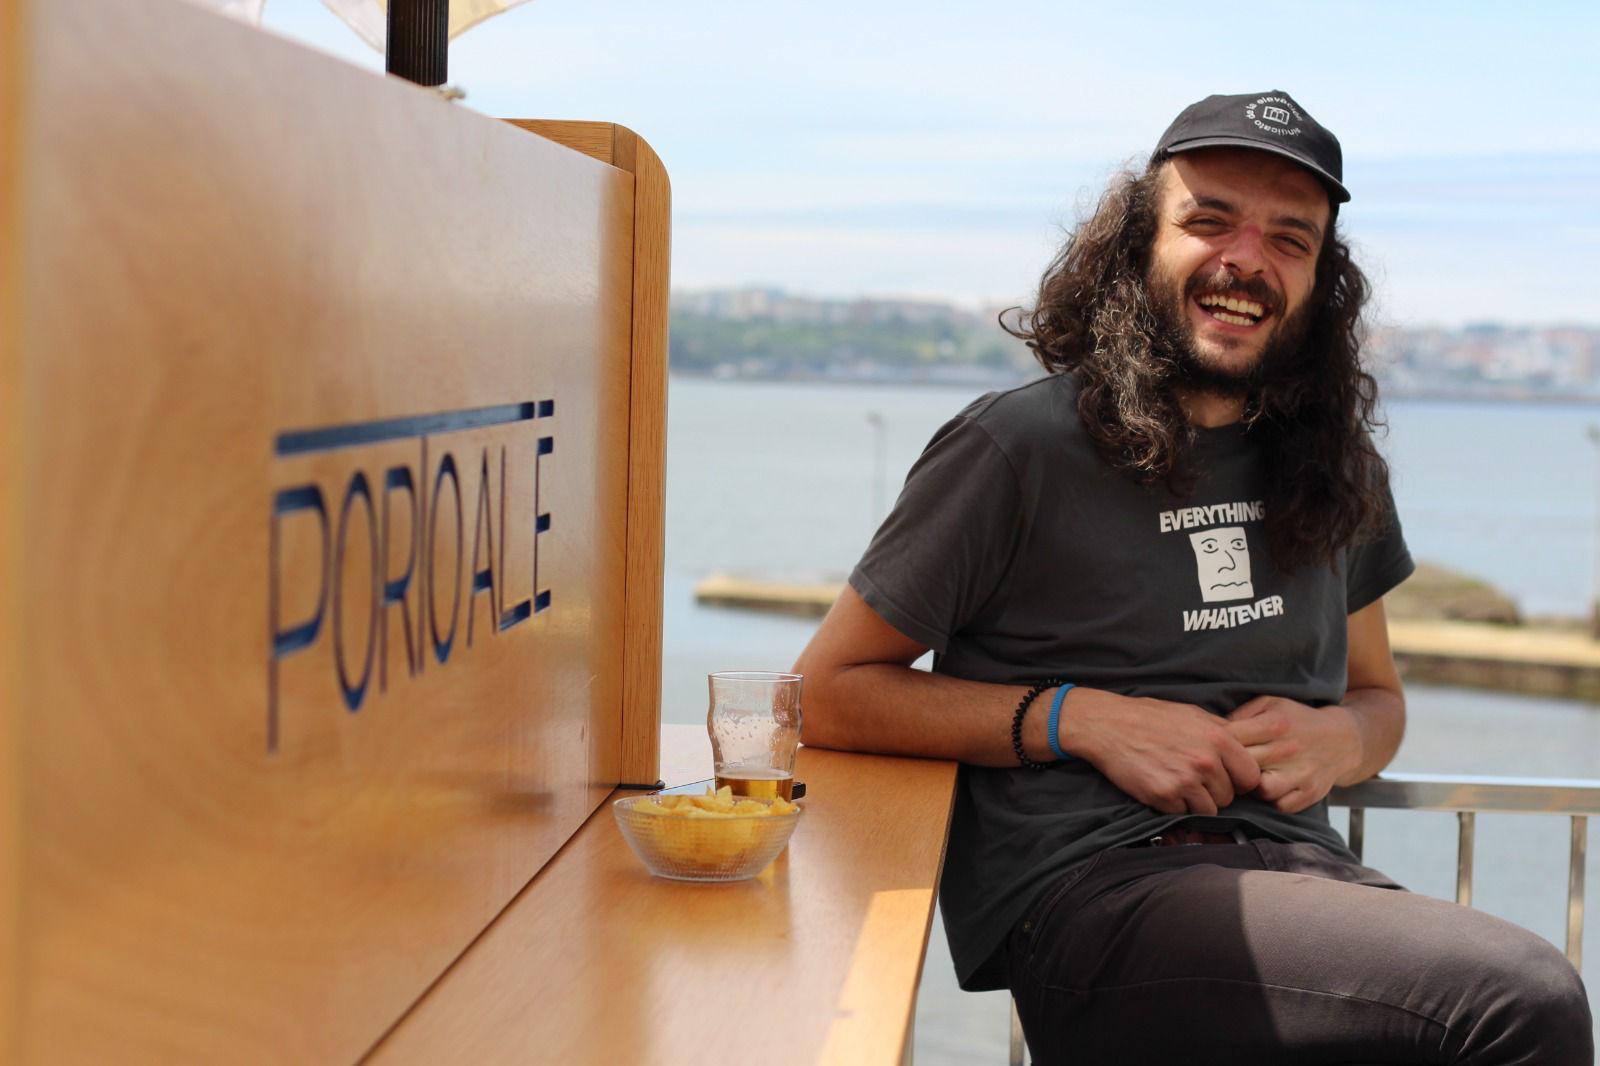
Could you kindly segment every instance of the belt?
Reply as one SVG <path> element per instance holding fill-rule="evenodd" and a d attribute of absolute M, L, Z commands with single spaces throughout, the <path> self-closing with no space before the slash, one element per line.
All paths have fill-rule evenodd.
<path fill-rule="evenodd" d="M 1168 829 L 1143 841 L 1138 841 L 1126 846 L 1135 847 L 1184 846 L 1208 844 L 1238 844 L 1247 843 L 1248 839 L 1242 830 L 1237 828 L 1228 833 L 1212 832 L 1177 826 Z"/>

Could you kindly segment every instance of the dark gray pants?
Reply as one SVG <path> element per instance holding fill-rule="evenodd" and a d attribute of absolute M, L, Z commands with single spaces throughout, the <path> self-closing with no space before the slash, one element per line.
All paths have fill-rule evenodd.
<path fill-rule="evenodd" d="M 1075 865 L 1040 898 L 1013 931 L 1009 945 L 1011 986 L 1034 1059 L 1040 1066 L 1112 1064 L 1282 1064 L 1455 1063 L 1479 1065 L 1592 1066 L 1593 1042 L 1590 1013 L 1581 980 L 1562 954 L 1539 936 L 1486 913 L 1408 892 L 1376 870 L 1340 859 L 1320 846 L 1256 840 L 1244 844 L 1112 849 Z"/>

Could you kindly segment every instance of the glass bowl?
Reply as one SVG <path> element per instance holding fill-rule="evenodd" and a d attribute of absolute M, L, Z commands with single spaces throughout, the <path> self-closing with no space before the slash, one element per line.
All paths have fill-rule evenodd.
<path fill-rule="evenodd" d="M 787 814 L 744 814 L 691 816 L 655 813 L 633 809 L 639 804 L 659 798 L 649 795 L 626 797 L 614 801 L 612 810 L 623 837 L 652 874 L 666 878 L 694 881 L 733 881 L 753 878 L 784 850 L 800 818 L 800 809 Z M 769 807 L 771 799 L 750 800 Z"/>

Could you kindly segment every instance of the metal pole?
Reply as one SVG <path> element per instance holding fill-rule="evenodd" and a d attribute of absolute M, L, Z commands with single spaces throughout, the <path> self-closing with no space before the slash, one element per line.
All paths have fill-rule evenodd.
<path fill-rule="evenodd" d="M 1595 526 L 1595 541 L 1596 563 L 1591 585 L 1593 596 L 1591 608 L 1591 635 L 1600 640 L 1600 461 L 1596 461 L 1596 478 L 1597 496 Z M 1590 424 L 1586 431 L 1587 438 L 1595 447 L 1597 460 L 1600 460 L 1600 424 Z"/>
<path fill-rule="evenodd" d="M 885 483 L 887 471 L 886 423 L 882 415 L 876 411 L 871 411 L 865 416 L 874 429 L 873 511 L 871 518 L 874 530 L 885 516 Z"/>
<path fill-rule="evenodd" d="M 1009 1055 L 1008 1060 L 1009 1066 L 1027 1066 L 1027 1049 L 1024 1034 L 1014 997 L 1011 1001 Z"/>
<path fill-rule="evenodd" d="M 1471 906 L 1474 848 L 1475 812 L 1464 811 L 1458 813 L 1458 858 L 1456 902 L 1463 906 Z"/>
<path fill-rule="evenodd" d="M 387 12 L 386 71 L 425 86 L 441 86 L 447 81 L 449 0 L 389 0 Z"/>
<path fill-rule="evenodd" d="M 1581 971 L 1585 892 L 1587 816 L 1572 816 L 1571 823 L 1569 862 L 1569 885 L 1566 954 L 1574 968 Z"/>

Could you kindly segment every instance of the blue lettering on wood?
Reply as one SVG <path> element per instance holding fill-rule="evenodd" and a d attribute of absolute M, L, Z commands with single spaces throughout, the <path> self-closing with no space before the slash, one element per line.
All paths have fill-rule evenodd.
<path fill-rule="evenodd" d="M 334 570 L 334 574 L 341 578 L 333 584 L 333 624 L 335 660 L 341 690 L 347 709 L 352 713 L 359 710 L 370 680 L 379 621 L 380 590 L 382 585 L 380 548 L 375 510 L 368 480 L 364 472 L 359 470 L 351 478 L 341 506 Z M 343 639 L 343 621 L 344 601 L 342 580 L 351 506 L 358 497 L 365 506 L 370 553 L 370 581 L 366 605 L 368 618 L 366 646 L 363 657 L 363 667 L 359 681 L 352 685 Z"/>
<path fill-rule="evenodd" d="M 467 645 L 471 647 L 473 640 L 476 602 L 481 593 L 488 592 L 491 626 L 499 611 L 496 587 L 494 541 L 492 526 L 493 516 L 490 495 L 488 452 L 486 448 L 481 456 L 478 501 L 475 510 L 474 544 L 471 568 L 472 588 L 469 594 Z M 484 549 L 482 555 L 484 566 L 480 569 L 480 546 Z"/>
<path fill-rule="evenodd" d="M 285 656 L 311 645 L 316 639 L 322 624 L 329 577 L 328 553 L 329 543 L 328 517 L 321 489 L 314 484 L 277 491 L 274 497 L 269 550 L 269 632 L 271 641 L 269 659 L 267 743 L 268 752 L 276 752 L 278 745 L 278 662 Z M 319 522 L 320 542 L 320 569 L 315 613 L 307 620 L 286 628 L 282 627 L 280 609 L 281 583 L 281 525 L 286 515 L 305 510 L 314 512 Z"/>
<path fill-rule="evenodd" d="M 446 452 L 434 480 L 432 494 L 432 511 L 428 528 L 429 550 L 426 555 L 429 597 L 429 615 L 433 646 L 437 660 L 441 665 L 449 660 L 458 621 L 462 580 L 463 548 L 463 531 L 462 496 L 454 456 Z M 450 597 L 451 614 L 448 635 L 441 637 L 439 629 L 437 576 L 434 565 L 438 528 L 438 518 L 441 487 L 447 475 L 451 481 L 454 500 L 456 560 L 454 570 L 454 583 Z"/>
<path fill-rule="evenodd" d="M 389 607 L 396 605 L 400 608 L 401 631 L 405 639 L 408 674 L 413 677 L 419 669 L 417 650 L 414 646 L 407 598 L 416 564 L 421 525 L 418 517 L 417 496 L 409 467 L 395 466 L 385 472 L 380 541 L 383 547 L 384 584 L 379 629 L 379 692 L 387 690 L 387 647 Z M 393 544 L 390 506 L 392 493 L 402 489 L 406 494 L 411 515 L 410 526 L 411 533 L 404 570 L 398 577 L 388 578 L 387 567 Z"/>
<path fill-rule="evenodd" d="M 499 514 L 495 515 L 488 448 L 481 450 L 470 569 L 465 575 L 464 495 L 455 455 L 443 448 L 436 468 L 430 465 L 429 435 L 551 418 L 556 410 L 552 399 L 279 433 L 274 451 L 280 458 L 366 446 L 415 437 L 419 447 L 417 467 L 399 463 L 383 471 L 381 506 L 363 469 L 351 471 L 342 496 L 337 529 L 333 531 L 322 488 L 313 482 L 279 490 L 273 496 L 269 541 L 269 638 L 267 752 L 280 749 L 279 661 L 316 644 L 331 605 L 336 683 L 347 711 L 356 712 L 365 704 L 376 658 L 379 692 L 386 692 L 390 608 L 398 606 L 409 677 L 423 673 L 430 643 L 438 664 L 448 663 L 456 638 L 463 590 L 468 600 L 467 645 L 474 640 L 476 603 L 480 592 L 489 594 L 490 635 L 507 631 L 550 607 L 552 590 L 540 587 L 541 539 L 551 528 L 551 514 L 543 509 L 542 465 L 554 450 L 554 434 L 539 435 L 534 450 L 532 545 L 517 545 L 533 554 L 533 575 L 526 595 L 512 604 L 505 564 L 508 548 L 508 448 L 501 446 Z M 314 516 L 318 522 L 317 595 L 312 613 L 292 621 L 283 619 L 283 537 L 286 524 Z M 344 569 L 351 522 L 358 500 L 364 513 L 371 571 L 359 604 L 344 602 Z M 449 625 L 442 625 L 441 578 L 434 563 L 446 479 L 455 521 L 455 580 L 448 587 Z M 346 608 L 367 613 L 366 643 L 357 673 L 343 634 Z M 401 506 L 409 509 L 410 538 L 402 550 L 395 542 Z M 495 547 L 495 520 L 499 524 L 499 547 Z M 415 632 L 412 617 L 412 591 L 415 595 Z"/>

